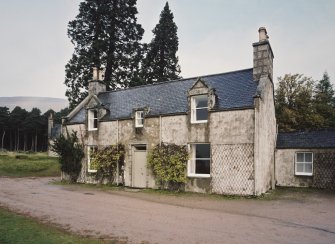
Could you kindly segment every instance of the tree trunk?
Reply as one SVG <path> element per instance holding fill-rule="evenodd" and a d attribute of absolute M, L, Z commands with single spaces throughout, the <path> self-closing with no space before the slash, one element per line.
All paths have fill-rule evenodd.
<path fill-rule="evenodd" d="M 24 140 L 23 151 L 26 152 L 27 144 L 27 135 L 25 131 L 24 134 Z"/>
<path fill-rule="evenodd" d="M 34 139 L 32 134 L 31 137 L 31 147 L 30 151 L 33 152 L 34 150 Z"/>
<path fill-rule="evenodd" d="M 19 151 L 19 147 L 20 145 L 19 142 L 20 144 L 20 139 L 19 135 L 20 137 L 19 129 L 18 127 L 17 132 L 17 147 L 16 151 Z"/>
<path fill-rule="evenodd" d="M 37 129 L 35 132 L 35 152 L 37 152 Z"/>
<path fill-rule="evenodd" d="M 3 128 L 2 141 L 1 145 L 2 151 L 4 148 L 4 139 L 6 130 L 4 129 Z"/>

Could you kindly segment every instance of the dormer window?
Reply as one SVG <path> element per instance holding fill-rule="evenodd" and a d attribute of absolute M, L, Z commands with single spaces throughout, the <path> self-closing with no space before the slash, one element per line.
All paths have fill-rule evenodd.
<path fill-rule="evenodd" d="M 144 111 L 140 110 L 142 111 L 136 111 L 135 114 L 135 126 L 136 128 L 140 128 L 143 127 L 144 121 Z"/>
<path fill-rule="evenodd" d="M 191 99 L 191 122 L 194 123 L 206 123 L 208 119 L 208 96 L 206 95 L 198 95 L 196 96 L 192 96 Z"/>
<path fill-rule="evenodd" d="M 97 110 L 88 110 L 88 129 L 89 131 L 98 130 L 98 114 Z"/>

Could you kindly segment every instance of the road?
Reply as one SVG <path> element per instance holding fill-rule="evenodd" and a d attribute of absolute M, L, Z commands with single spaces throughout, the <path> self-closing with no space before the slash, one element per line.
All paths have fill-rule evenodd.
<path fill-rule="evenodd" d="M 267 201 L 259 200 L 227 200 L 219 198 L 200 196 L 174 196 L 139 192 L 117 191 L 104 191 L 96 189 L 77 186 L 69 186 L 50 184 L 54 179 L 50 178 L 0 178 L 0 205 L 20 213 L 31 216 L 45 222 L 55 224 L 67 230 L 84 235 L 106 237 L 129 243 L 273 243 L 335 243 L 335 194 L 310 193 L 302 197 L 298 196 Z"/>

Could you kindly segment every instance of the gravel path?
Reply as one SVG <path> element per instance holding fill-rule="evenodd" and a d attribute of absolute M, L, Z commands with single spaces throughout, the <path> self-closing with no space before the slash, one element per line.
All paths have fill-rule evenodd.
<path fill-rule="evenodd" d="M 74 186 L 64 186 L 47 184 L 54 179 L 48 178 L 0 178 L 0 205 L 11 209 L 60 226 L 65 229 L 85 235 L 108 237 L 131 243 L 335 243 L 335 194 L 310 193 L 307 197 L 299 199 L 287 199 L 267 201 L 253 200 L 226 200 L 197 196 L 171 196 L 138 192 L 112 191 L 104 191 Z"/>

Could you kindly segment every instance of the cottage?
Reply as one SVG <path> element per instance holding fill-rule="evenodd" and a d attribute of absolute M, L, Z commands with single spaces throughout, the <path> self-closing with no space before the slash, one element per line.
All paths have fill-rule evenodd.
<path fill-rule="evenodd" d="M 273 94 L 273 54 L 267 34 L 266 29 L 262 27 L 259 31 L 259 41 L 253 44 L 253 68 L 192 78 L 178 80 L 114 91 L 106 91 L 105 85 L 101 83 L 102 75 L 100 71 L 95 69 L 93 79 L 89 84 L 89 94 L 67 117 L 63 124 L 63 129 L 77 131 L 81 141 L 84 142 L 86 155 L 78 182 L 93 182 L 95 172 L 90 166 L 90 153 L 94 148 L 113 144 L 122 143 L 126 148 L 125 165 L 118 165 L 118 175 L 122 173 L 124 177 L 124 184 L 131 187 L 148 188 L 156 188 L 155 181 L 150 171 L 146 166 L 147 153 L 156 145 L 161 142 L 188 145 L 191 157 L 188 163 L 187 170 L 188 181 L 185 187 L 186 191 L 201 192 L 209 192 L 221 194 L 260 195 L 274 186 L 274 157 L 276 134 L 276 125 Z"/>
<path fill-rule="evenodd" d="M 278 186 L 311 187 L 333 189 L 335 189 L 335 129 L 324 129 L 322 130 L 278 133 L 277 143 L 275 155 L 275 173 L 276 181 Z"/>

